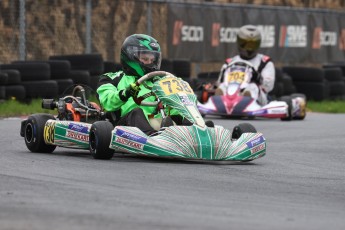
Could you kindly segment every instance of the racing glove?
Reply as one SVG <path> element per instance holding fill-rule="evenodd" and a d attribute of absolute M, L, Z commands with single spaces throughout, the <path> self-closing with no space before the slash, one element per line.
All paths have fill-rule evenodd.
<path fill-rule="evenodd" d="M 140 90 L 140 87 L 134 83 L 131 83 L 125 90 L 121 90 L 119 93 L 119 96 L 122 101 L 126 101 L 131 97 L 137 97 Z"/>

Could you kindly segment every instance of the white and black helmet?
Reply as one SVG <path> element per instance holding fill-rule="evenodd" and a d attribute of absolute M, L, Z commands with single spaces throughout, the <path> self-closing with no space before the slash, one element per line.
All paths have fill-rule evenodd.
<path fill-rule="evenodd" d="M 253 25 L 245 25 L 240 28 L 237 34 L 237 44 L 239 52 L 240 57 L 247 60 L 254 58 L 257 54 L 260 47 L 261 41 L 261 34 L 257 27 Z"/>

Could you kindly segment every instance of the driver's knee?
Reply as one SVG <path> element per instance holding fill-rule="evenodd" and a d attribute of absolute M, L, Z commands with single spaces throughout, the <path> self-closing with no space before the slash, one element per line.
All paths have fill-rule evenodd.
<path fill-rule="evenodd" d="M 145 115 L 142 109 L 140 108 L 136 108 L 131 111 L 132 116 L 136 116 L 134 117 L 139 116 L 145 116 Z"/>

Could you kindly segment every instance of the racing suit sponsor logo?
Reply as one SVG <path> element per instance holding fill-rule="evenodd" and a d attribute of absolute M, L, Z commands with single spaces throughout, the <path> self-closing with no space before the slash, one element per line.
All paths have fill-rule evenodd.
<path fill-rule="evenodd" d="M 282 47 L 306 47 L 307 45 L 307 26 L 303 25 L 287 25 L 289 26 L 282 25 L 280 28 L 280 33 L 279 46 Z"/>
<path fill-rule="evenodd" d="M 126 145 L 133 148 L 140 149 L 142 150 L 144 146 L 143 144 L 129 140 L 125 138 L 123 138 L 119 136 L 117 136 L 115 141 L 118 143 L 125 145 Z"/>
<path fill-rule="evenodd" d="M 337 42 L 337 34 L 336 32 L 328 31 L 323 31 L 321 27 L 317 27 L 314 29 L 313 38 L 312 49 L 320 49 L 322 45 L 323 46 L 336 46 Z"/>
<path fill-rule="evenodd" d="M 89 142 L 89 135 L 81 133 L 79 133 L 75 131 L 67 130 L 66 135 L 66 137 L 80 141 L 85 142 Z"/>
<path fill-rule="evenodd" d="M 248 142 L 245 144 L 249 147 L 247 148 L 253 148 L 253 147 L 258 145 L 264 142 L 264 138 L 265 137 L 261 136 Z"/>
<path fill-rule="evenodd" d="M 120 129 L 117 129 L 116 132 L 116 136 L 119 137 L 120 137 L 130 140 L 144 144 L 146 144 L 147 140 L 148 139 L 141 136 L 128 132 L 125 131 Z"/>
<path fill-rule="evenodd" d="M 84 133 L 86 133 L 87 135 L 88 131 L 88 127 L 86 126 L 84 126 L 80 124 L 71 123 L 68 125 L 68 129 L 79 132 Z"/>
<path fill-rule="evenodd" d="M 178 45 L 181 41 L 184 42 L 203 42 L 204 38 L 204 29 L 202 26 L 186 25 L 183 24 L 183 21 L 175 21 L 174 26 L 173 37 L 172 44 L 174 45 Z"/>

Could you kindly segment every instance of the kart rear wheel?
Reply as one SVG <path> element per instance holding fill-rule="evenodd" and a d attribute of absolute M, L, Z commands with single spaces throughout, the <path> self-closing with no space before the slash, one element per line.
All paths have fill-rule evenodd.
<path fill-rule="evenodd" d="M 305 94 L 299 93 L 293 93 L 295 94 L 291 94 L 291 97 L 292 99 L 297 98 L 299 97 L 304 99 L 305 103 L 305 105 L 300 108 L 302 110 L 300 114 L 302 114 L 302 115 L 297 117 L 293 117 L 294 120 L 304 120 L 306 116 L 306 107 L 307 99 Z"/>
<path fill-rule="evenodd" d="M 232 139 L 234 139 L 236 140 L 240 138 L 243 133 L 257 133 L 257 131 L 255 127 L 252 124 L 248 123 L 241 123 L 237 125 L 233 128 L 232 135 Z"/>
<path fill-rule="evenodd" d="M 34 114 L 30 116 L 29 116 L 24 125 L 24 137 L 25 143 L 27 147 L 31 152 L 42 153 L 51 153 L 55 150 L 56 146 L 54 145 L 47 145 L 44 140 L 44 129 L 46 122 L 50 119 L 56 120 L 54 116 L 49 114 Z"/>
<path fill-rule="evenodd" d="M 290 96 L 282 96 L 280 99 L 280 101 L 283 101 L 287 103 L 288 107 L 288 115 L 285 117 L 280 119 L 283 121 L 291 121 L 292 119 L 292 97 Z"/>
<path fill-rule="evenodd" d="M 106 121 L 98 121 L 94 123 L 93 123 L 90 130 L 89 139 L 89 148 L 90 152 L 94 159 L 110 159 L 112 158 L 114 154 L 114 150 L 110 149 L 109 147 L 111 140 L 111 133 L 114 128 L 112 124 L 110 122 Z"/>

